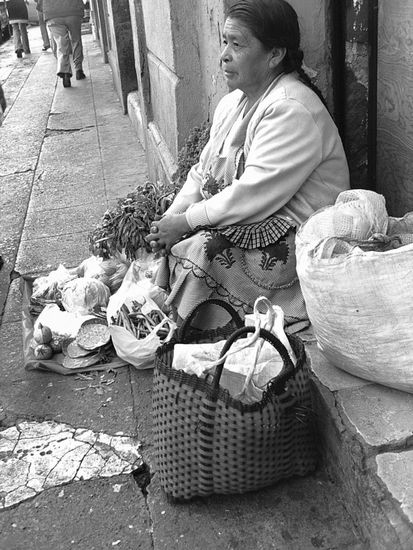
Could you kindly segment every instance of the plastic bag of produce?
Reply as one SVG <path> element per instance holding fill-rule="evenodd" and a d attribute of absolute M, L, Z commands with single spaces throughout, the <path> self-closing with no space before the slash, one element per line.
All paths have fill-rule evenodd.
<path fill-rule="evenodd" d="M 98 370 L 110 370 L 127 365 L 124 361 L 117 357 L 111 342 L 101 341 L 95 342 L 97 348 L 86 350 L 87 357 L 72 358 L 72 354 L 67 353 L 68 344 L 76 340 L 82 328 L 87 323 L 94 322 L 107 323 L 91 315 L 81 315 L 61 310 L 57 304 L 46 304 L 38 314 L 31 301 L 32 291 L 34 282 L 32 278 L 22 278 L 21 288 L 22 292 L 22 327 L 24 362 L 26 370 L 37 370 L 52 371 L 60 374 L 67 375 Z M 78 341 L 84 345 L 83 340 Z"/>
<path fill-rule="evenodd" d="M 81 263 L 76 270 L 78 277 L 94 278 L 99 280 L 105 284 L 110 290 L 111 294 L 117 291 L 130 265 L 129 261 L 122 257 L 118 258 L 112 258 L 106 259 L 92 255 Z"/>
<path fill-rule="evenodd" d="M 163 290 L 152 283 L 151 277 L 146 276 L 147 271 L 137 259 L 131 265 L 118 291 L 110 297 L 107 309 L 107 319 L 113 344 L 119 357 L 140 369 L 146 369 L 153 368 L 153 362 L 156 350 L 160 345 L 170 339 L 176 327 L 174 322 L 162 311 L 162 305 L 166 296 Z"/>
<path fill-rule="evenodd" d="M 76 271 L 66 269 L 61 263 L 57 269 L 52 271 L 46 276 L 37 277 L 33 283 L 33 291 L 31 297 L 31 299 L 42 303 L 55 302 L 60 299 L 60 292 L 64 285 L 77 277 Z"/>
<path fill-rule="evenodd" d="M 92 312 L 95 307 L 106 307 L 108 303 L 110 295 L 110 290 L 104 283 L 97 279 L 89 277 L 81 277 L 68 282 L 62 287 L 61 298 L 62 304 L 67 312 L 75 313 L 83 315 Z"/>
<path fill-rule="evenodd" d="M 413 212 L 401 218 L 387 218 L 386 223 L 387 234 L 371 235 L 367 241 L 332 235 L 322 239 L 309 240 L 306 222 L 298 231 L 296 240 L 297 270 L 308 313 L 321 351 L 332 364 L 356 376 L 394 388 L 413 393 L 413 318 L 412 313 L 413 291 L 413 243 L 413 231 Z M 315 228 L 317 222 L 318 212 L 309 219 Z"/>

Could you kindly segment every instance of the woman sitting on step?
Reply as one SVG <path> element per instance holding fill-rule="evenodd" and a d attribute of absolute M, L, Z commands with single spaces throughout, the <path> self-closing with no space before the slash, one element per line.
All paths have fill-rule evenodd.
<path fill-rule="evenodd" d="M 223 34 L 223 48 L 220 61 L 230 91 L 219 103 L 215 112 L 208 143 L 171 206 L 160 220 L 154 221 L 148 239 L 154 251 L 161 251 L 165 257 L 156 282 L 170 291 L 167 303 L 174 309 L 178 323 L 189 314 L 196 305 L 208 298 L 218 297 L 226 299 L 242 315 L 251 311 L 256 297 L 263 295 L 283 308 L 287 325 L 294 325 L 297 330 L 307 323 L 307 316 L 296 272 L 294 243 L 296 228 L 318 209 L 334 203 L 339 193 L 349 188 L 349 174 L 344 150 L 336 127 L 317 88 L 313 85 L 304 70 L 297 13 L 285 0 L 239 0 L 228 9 Z M 217 319 L 205 316 L 200 321 L 200 327 L 217 326 Z"/>

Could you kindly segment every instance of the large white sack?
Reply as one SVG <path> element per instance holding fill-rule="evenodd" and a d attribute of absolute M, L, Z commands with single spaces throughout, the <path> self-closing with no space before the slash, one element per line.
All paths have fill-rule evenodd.
<path fill-rule="evenodd" d="M 298 231 L 296 244 L 297 270 L 309 317 L 313 325 L 318 344 L 322 352 L 333 365 L 359 377 L 391 387 L 413 393 L 413 243 L 384 252 L 370 251 L 366 252 L 357 247 L 350 252 L 335 255 L 340 248 L 345 249 L 347 245 L 344 238 L 327 238 L 312 244 L 302 238 L 306 224 Z M 389 234 L 403 233 L 402 242 L 412 242 L 413 226 L 413 216 L 410 212 L 402 219 L 389 218 Z"/>

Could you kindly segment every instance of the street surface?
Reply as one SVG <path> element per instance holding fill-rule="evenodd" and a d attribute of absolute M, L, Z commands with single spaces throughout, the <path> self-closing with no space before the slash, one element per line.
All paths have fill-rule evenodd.
<path fill-rule="evenodd" d="M 65 89 L 55 75 L 55 61 L 50 51 L 42 53 L 39 27 L 28 29 L 32 54 L 17 60 L 11 40 L 0 46 L 0 81 L 4 87 L 8 105 L 0 131 L 0 254 L 4 260 L 0 283 L 0 550 L 100 550 L 109 549 L 142 550 L 262 550 L 363 549 L 333 483 L 321 471 L 304 479 L 289 480 L 252 494 L 199 499 L 189 504 L 173 505 L 166 500 L 158 481 L 151 435 L 151 397 L 152 371 L 139 371 L 132 367 L 68 376 L 24 369 L 21 314 L 21 278 L 48 273 L 60 264 L 73 268 L 89 256 L 88 234 L 108 206 L 146 180 L 147 167 L 144 153 L 115 93 L 110 67 L 103 63 L 101 51 L 91 34 L 84 35 L 86 80 L 73 80 L 71 89 Z"/>

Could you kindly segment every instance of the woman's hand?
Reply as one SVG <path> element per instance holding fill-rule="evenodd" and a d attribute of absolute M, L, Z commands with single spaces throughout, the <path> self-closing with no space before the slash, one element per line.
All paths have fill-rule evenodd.
<path fill-rule="evenodd" d="M 153 252 L 156 252 L 164 250 L 168 253 L 173 245 L 181 239 L 183 235 L 190 231 L 190 227 L 187 222 L 185 214 L 173 214 L 164 216 L 160 220 L 152 222 L 151 227 L 151 233 L 146 237 L 146 241 L 149 242 Z"/>

